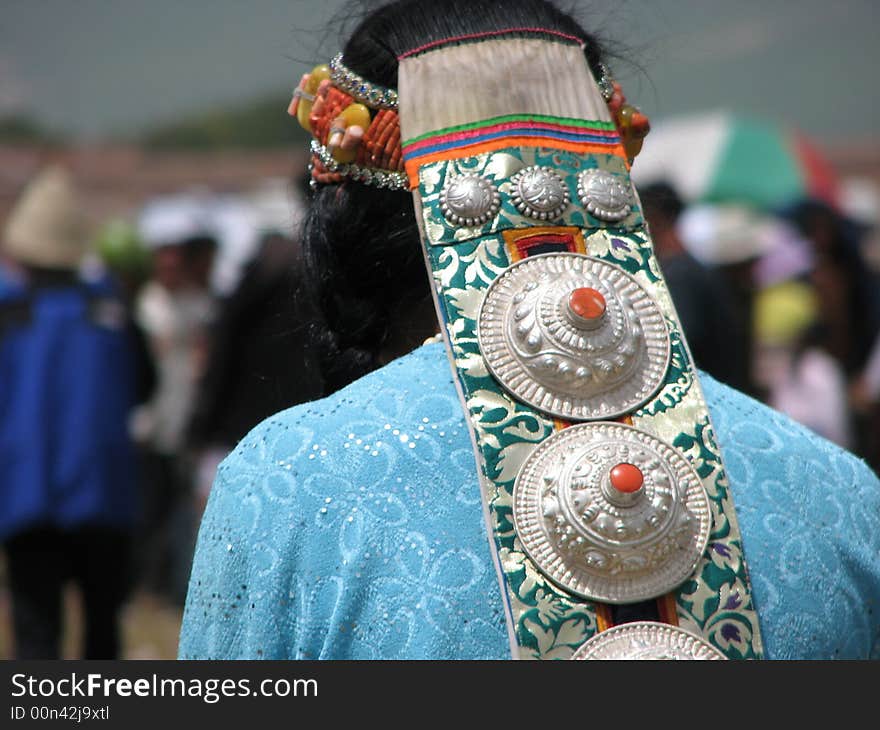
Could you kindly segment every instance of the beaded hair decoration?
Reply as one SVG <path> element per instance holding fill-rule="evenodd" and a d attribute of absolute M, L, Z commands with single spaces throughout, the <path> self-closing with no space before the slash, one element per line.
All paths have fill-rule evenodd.
<path fill-rule="evenodd" d="M 346 67 L 340 52 L 327 64 L 319 65 L 303 75 L 287 111 L 314 137 L 310 143 L 311 159 L 311 185 L 338 183 L 348 179 L 381 188 L 403 190 L 409 187 L 402 155 L 397 91 L 371 82 Z M 620 86 L 612 77 L 608 67 L 602 62 L 597 83 L 616 123 L 630 161 L 637 155 L 650 128 L 648 118 L 635 107 L 627 103 Z"/>
<path fill-rule="evenodd" d="M 396 91 L 373 84 L 346 68 L 339 53 L 328 65 L 319 65 L 303 76 L 288 110 L 313 137 L 311 144 L 311 181 L 313 186 L 324 183 L 337 183 L 346 178 L 381 188 L 404 190 L 408 185 L 403 166 Z"/>

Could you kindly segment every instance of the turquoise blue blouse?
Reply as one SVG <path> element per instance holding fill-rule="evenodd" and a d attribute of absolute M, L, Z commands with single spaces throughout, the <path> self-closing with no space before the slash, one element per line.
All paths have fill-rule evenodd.
<path fill-rule="evenodd" d="M 490 556 L 470 440 L 442 343 L 422 347 L 322 401 L 297 406 L 267 419 L 244 439 L 221 465 L 200 530 L 179 646 L 180 658 L 349 659 L 495 659 L 510 658 L 500 591 Z M 702 382 L 731 481 L 768 659 L 880 658 L 880 482 L 861 461 L 783 416 L 703 375 Z"/>

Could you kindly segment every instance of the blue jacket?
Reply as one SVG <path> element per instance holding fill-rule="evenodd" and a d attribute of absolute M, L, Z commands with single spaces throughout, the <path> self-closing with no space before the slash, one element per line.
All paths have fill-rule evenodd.
<path fill-rule="evenodd" d="M 136 476 L 134 452 L 126 422 L 135 400 L 134 352 L 125 308 L 108 279 L 90 283 L 78 282 L 34 288 L 8 278 L 0 288 L 0 541 L 37 524 L 71 528 L 83 525 L 130 526 L 135 516 Z"/>

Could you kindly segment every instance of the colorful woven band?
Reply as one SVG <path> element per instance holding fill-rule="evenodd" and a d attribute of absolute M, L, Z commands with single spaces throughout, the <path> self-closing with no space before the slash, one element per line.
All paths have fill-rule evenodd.
<path fill-rule="evenodd" d="M 508 115 L 493 119 L 458 126 L 419 136 L 403 143 L 403 152 L 406 159 L 406 168 L 413 188 L 417 187 L 417 171 L 420 166 L 432 162 L 488 152 L 511 146 L 534 147 L 554 147 L 576 152 L 596 152 L 614 155 L 626 160 L 614 123 L 601 121 L 584 121 L 537 115 Z"/>
<path fill-rule="evenodd" d="M 491 551 L 498 571 L 514 658 L 579 658 L 610 627 L 625 623 L 657 637 L 665 633 L 656 627 L 674 624 L 705 647 L 700 657 L 761 658 L 762 644 L 735 512 L 702 391 L 631 183 L 626 155 L 609 117 L 599 117 L 605 101 L 578 48 L 537 39 L 511 39 L 437 48 L 404 57 L 400 64 L 400 114 L 404 155 L 446 345 L 473 438 Z M 445 76 L 447 69 L 478 68 L 487 85 L 511 83 L 510 69 L 528 63 L 530 86 L 511 93 L 526 110 L 515 110 L 503 99 L 480 99 L 483 118 L 472 118 L 472 92 Z"/>

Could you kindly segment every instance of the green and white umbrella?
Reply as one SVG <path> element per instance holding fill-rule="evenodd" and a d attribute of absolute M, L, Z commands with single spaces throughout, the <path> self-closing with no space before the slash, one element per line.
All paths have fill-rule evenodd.
<path fill-rule="evenodd" d="M 633 165 L 632 176 L 636 187 L 663 180 L 671 184 L 687 203 L 738 203 L 766 210 L 777 208 L 806 197 L 826 202 L 833 206 L 837 205 L 837 185 L 834 171 L 813 144 L 797 131 L 778 123 L 725 112 L 710 112 L 672 118 L 655 123 Z"/>

